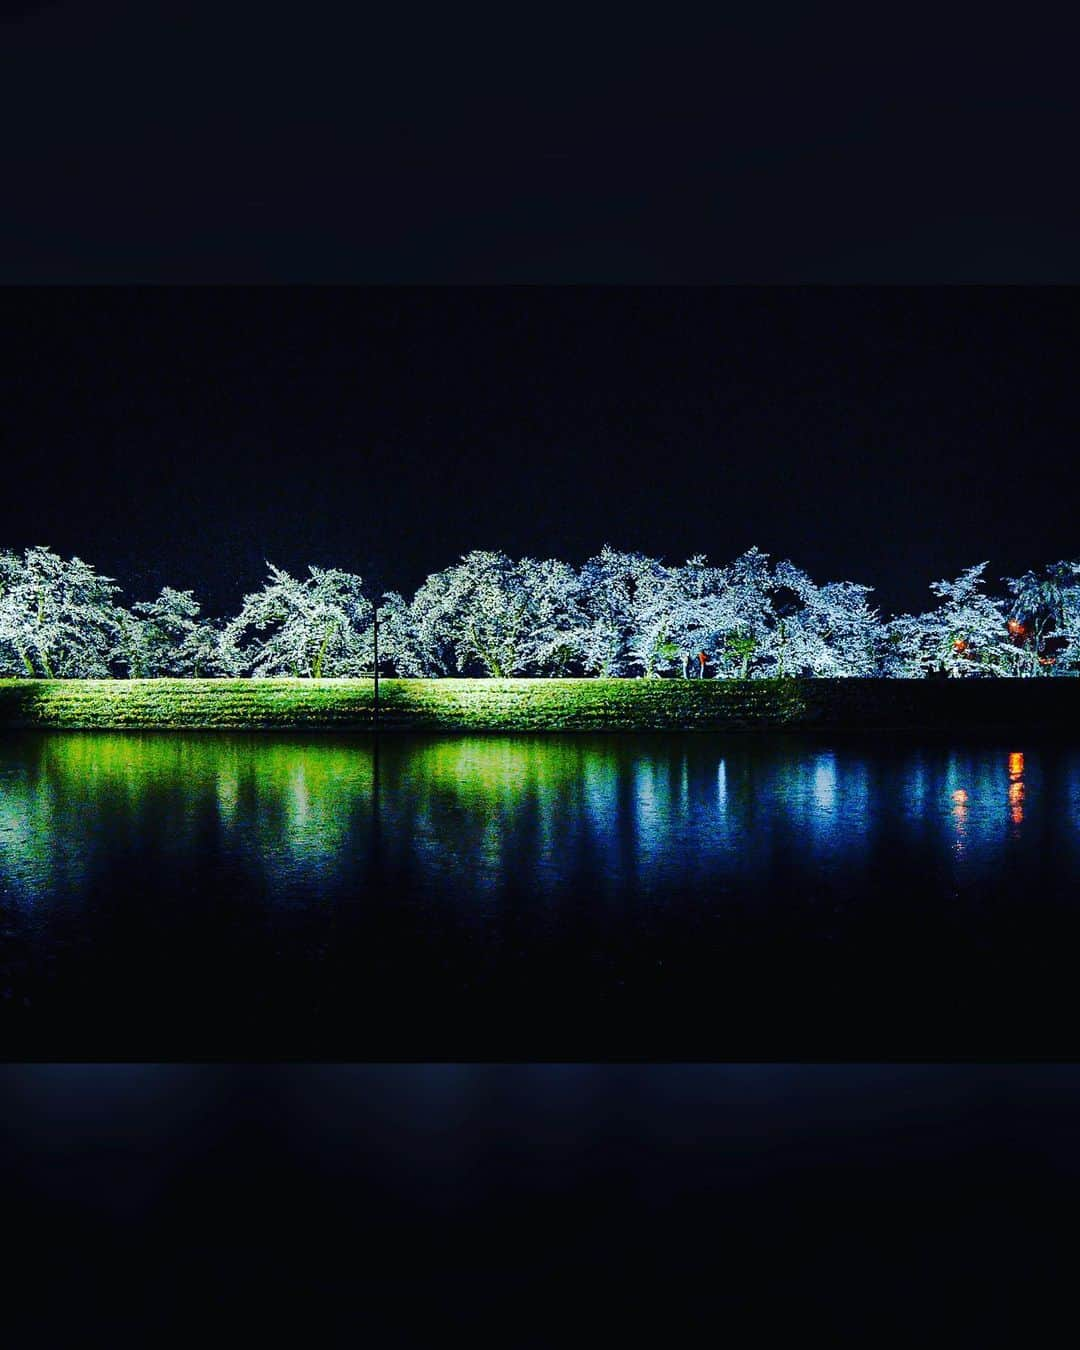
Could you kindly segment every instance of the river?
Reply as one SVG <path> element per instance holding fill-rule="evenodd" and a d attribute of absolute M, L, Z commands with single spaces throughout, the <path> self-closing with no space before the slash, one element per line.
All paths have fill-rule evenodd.
<path fill-rule="evenodd" d="M 193 734 L 9 733 L 0 738 L 0 1053 L 6 1059 L 717 1059 L 1056 1058 L 1080 1053 L 1074 1008 L 1080 924 L 1080 746 L 1027 738 L 957 742 L 884 737 L 845 741 L 700 733 L 529 737 L 387 736 L 376 751 L 370 737 Z"/>

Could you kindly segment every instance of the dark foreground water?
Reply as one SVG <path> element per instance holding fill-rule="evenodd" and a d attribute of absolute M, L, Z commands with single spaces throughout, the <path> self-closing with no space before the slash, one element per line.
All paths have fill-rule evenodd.
<path fill-rule="evenodd" d="M 1080 1068 L 1056 1065 L 605 1065 L 0 1066 L 0 1174 L 6 1231 L 4 1329 L 10 1346 L 205 1344 L 208 1326 L 229 1344 L 436 1346 L 558 1347 L 566 1344 L 684 1346 L 851 1345 L 1057 1346 L 1074 1310 L 1075 1214 L 1080 1185 Z"/>
<path fill-rule="evenodd" d="M 248 1058 L 443 1059 L 1075 1057 L 1080 1050 L 1080 747 L 1021 739 L 973 745 L 886 740 L 839 743 L 704 734 L 533 738 L 386 738 L 377 757 L 366 739 L 30 733 L 0 737 L 0 1058 Z"/>

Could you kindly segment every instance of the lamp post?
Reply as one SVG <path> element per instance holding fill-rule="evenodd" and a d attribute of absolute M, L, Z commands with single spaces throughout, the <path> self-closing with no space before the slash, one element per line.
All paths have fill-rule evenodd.
<path fill-rule="evenodd" d="M 380 710 L 379 697 L 379 604 L 377 599 L 373 605 L 374 691 L 373 712 L 375 733 L 377 734 L 379 729 L 379 714 Z"/>
<path fill-rule="evenodd" d="M 372 599 L 373 617 L 373 684 L 374 688 L 373 705 L 373 714 L 374 730 L 378 732 L 380 725 L 380 669 L 379 646 L 379 611 L 381 602 L 386 599 L 386 593 L 382 592 Z"/>

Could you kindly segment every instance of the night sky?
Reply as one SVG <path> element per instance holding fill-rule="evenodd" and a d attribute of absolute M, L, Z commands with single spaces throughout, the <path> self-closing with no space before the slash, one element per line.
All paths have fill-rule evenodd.
<path fill-rule="evenodd" d="M 265 558 L 295 570 L 312 561 L 368 572 L 404 591 L 472 547 L 582 560 L 607 542 L 680 561 L 698 550 L 721 562 L 753 544 L 828 577 L 871 583 L 885 609 L 923 607 L 929 582 L 986 558 L 993 578 L 1080 552 L 1073 486 L 1077 301 L 1073 291 L 1013 284 L 1080 281 L 1080 178 L 1073 172 L 1074 50 L 1061 34 L 983 15 L 979 24 L 885 25 L 876 11 L 835 24 L 769 7 L 663 24 L 623 12 L 618 22 L 523 7 L 475 21 L 463 13 L 248 2 L 24 0 L 13 7 L 0 44 L 0 115 L 9 129 L 0 178 L 0 275 L 5 359 L 0 365 L 0 548 L 39 543 L 87 558 L 141 597 L 165 583 L 194 588 L 220 613 L 260 582 Z M 906 287 L 940 283 L 1011 283 L 1006 289 Z"/>
<path fill-rule="evenodd" d="M 1024 24 L 1010 10 L 918 16 L 871 7 L 696 6 L 661 16 L 654 7 L 510 6 L 283 4 L 262 0 L 18 0 L 0 41 L 0 118 L 6 131 L 0 164 L 0 282 L 513 282 L 1055 282 L 1080 280 L 1080 180 L 1074 170 L 1077 89 L 1073 36 L 1048 15 Z"/>
<path fill-rule="evenodd" d="M 474 547 L 582 561 L 606 542 L 679 561 L 701 550 L 720 563 L 752 545 L 796 561 L 819 580 L 847 578 L 873 585 L 886 610 L 927 606 L 929 582 L 988 558 L 992 579 L 1080 552 L 1074 481 L 1080 414 L 1076 374 L 1080 293 L 1052 288 L 524 288 L 14 289 L 5 295 L 0 403 L 4 490 L 0 500 L 0 547 L 46 544 L 64 555 L 80 554 L 142 598 L 164 583 L 193 588 L 219 613 L 261 582 L 264 558 L 293 570 L 312 562 L 366 572 L 404 591 Z"/>

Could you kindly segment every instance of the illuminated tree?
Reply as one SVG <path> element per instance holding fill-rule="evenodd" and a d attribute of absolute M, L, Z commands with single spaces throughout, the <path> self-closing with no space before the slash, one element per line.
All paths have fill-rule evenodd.
<path fill-rule="evenodd" d="M 738 620 L 735 610 L 735 599 L 727 586 L 724 570 L 708 564 L 705 555 L 692 556 L 683 566 L 669 569 L 662 593 L 664 622 L 658 626 L 657 637 L 668 645 L 660 650 L 663 668 L 676 668 L 684 677 L 704 673 L 699 661 L 702 653 L 715 670 L 717 652 Z"/>
<path fill-rule="evenodd" d="M 379 648 L 380 670 L 384 670 L 388 664 L 400 676 L 410 678 L 422 677 L 433 673 L 426 659 L 421 635 L 418 630 L 412 608 L 399 592 L 391 591 L 385 594 L 379 604 Z M 370 668 L 374 663 L 373 628 L 368 628 L 362 649 Z"/>
<path fill-rule="evenodd" d="M 577 571 L 559 560 L 512 559 L 502 552 L 475 551 L 425 581 L 410 601 L 391 591 L 380 600 L 380 669 L 408 677 L 450 675 L 645 676 L 708 674 L 716 678 L 819 677 L 1023 676 L 1070 673 L 1080 665 L 1080 562 L 1062 561 L 1006 581 L 1011 597 L 999 601 L 984 594 L 985 562 L 930 587 L 938 604 L 921 615 L 901 614 L 885 623 L 870 602 L 871 588 L 847 580 L 818 585 L 800 568 L 751 548 L 726 566 L 714 566 L 700 553 L 679 566 L 607 545 Z M 125 608 L 117 602 L 118 586 L 76 557 L 68 561 L 42 547 L 0 554 L 0 676 L 34 678 L 235 675 L 370 676 L 374 659 L 372 608 L 359 575 L 311 566 L 307 578 L 295 578 L 271 564 L 264 589 L 245 597 L 239 614 L 226 624 L 204 617 L 192 592 L 165 587 L 157 598 Z"/>
<path fill-rule="evenodd" d="M 21 627 L 21 622 L 12 596 L 21 583 L 22 569 L 22 559 L 9 551 L 0 551 L 0 676 L 33 676 L 35 672 L 22 643 L 18 640 Z"/>
<path fill-rule="evenodd" d="M 537 561 L 525 558 L 518 565 L 528 598 L 527 623 L 523 641 L 525 664 L 530 673 L 562 676 L 580 662 L 582 649 L 581 635 L 587 622 L 582 602 L 582 585 L 577 573 L 568 565 L 556 560 Z"/>
<path fill-rule="evenodd" d="M 661 646 L 668 640 L 663 600 L 668 573 L 661 563 L 638 552 L 618 552 L 606 544 L 599 554 L 587 561 L 580 570 L 581 602 L 584 620 L 579 636 L 581 659 L 585 673 L 607 677 L 632 674 L 635 670 L 648 676 L 655 673 Z"/>
<path fill-rule="evenodd" d="M 1063 589 L 1061 618 L 1058 636 L 1062 643 L 1054 670 L 1055 674 L 1071 673 L 1080 667 L 1080 561 L 1069 564 L 1076 573 L 1075 581 Z"/>
<path fill-rule="evenodd" d="M 922 619 L 918 616 L 905 613 L 890 618 L 885 622 L 882 641 L 879 648 L 876 674 L 886 678 L 922 678 L 928 673 L 924 657 L 925 640 L 923 636 Z"/>
<path fill-rule="evenodd" d="M 936 609 L 915 618 L 909 615 L 901 616 L 889 625 L 889 631 L 896 639 L 896 655 L 905 673 L 913 676 L 940 673 L 952 678 L 1010 674 L 1015 668 L 1014 650 L 1009 643 L 1003 604 L 981 593 L 987 562 L 967 568 L 956 580 L 931 583 L 930 590 L 941 599 Z"/>
<path fill-rule="evenodd" d="M 104 678 L 113 674 L 113 665 L 121 657 L 122 628 L 114 598 L 120 588 L 77 557 L 66 561 L 45 547 L 28 548 L 21 558 L 11 553 L 4 554 L 0 566 L 0 656 L 6 674 L 42 678 Z"/>
<path fill-rule="evenodd" d="M 529 659 L 528 629 L 531 594 L 528 583 L 529 567 L 515 562 L 502 552 L 474 551 L 464 556 L 460 563 L 428 577 L 417 593 L 412 603 L 413 625 L 423 662 L 431 673 L 466 674 L 478 666 L 487 676 L 504 677 L 522 673 Z"/>
<path fill-rule="evenodd" d="M 201 607 L 191 590 L 179 591 L 165 586 L 156 600 L 133 604 L 133 615 L 125 615 L 121 622 L 125 632 L 125 644 L 130 644 L 133 655 L 130 672 L 134 676 L 202 677 L 217 670 L 221 633 L 218 626 L 200 616 Z"/>
<path fill-rule="evenodd" d="M 751 676 L 753 661 L 765 661 L 769 667 L 776 661 L 773 649 L 777 618 L 770 593 L 776 585 L 768 564 L 768 556 L 753 546 L 722 570 L 722 593 L 726 602 L 726 610 L 731 616 L 731 626 L 720 635 L 717 652 L 719 677 L 747 679 Z M 758 673 L 773 673 L 768 668 Z"/>
<path fill-rule="evenodd" d="M 866 600 L 872 588 L 850 582 L 833 582 L 818 587 L 803 571 L 784 561 L 775 568 L 773 602 L 777 617 L 765 651 L 774 675 L 783 676 L 837 677 L 874 675 L 878 662 L 878 651 L 884 634 L 879 614 Z M 791 599 L 781 599 L 785 592 Z"/>
<path fill-rule="evenodd" d="M 1008 627 L 1016 647 L 1027 656 L 1031 674 L 1050 674 L 1059 663 L 1069 664 L 1073 648 L 1073 615 L 1080 600 L 1080 562 L 1059 561 L 1046 567 L 1041 575 L 1031 570 L 1017 578 L 1004 578 L 1013 598 L 1009 610 Z"/>
<path fill-rule="evenodd" d="M 297 579 L 268 562 L 270 577 L 261 591 L 245 596 L 240 614 L 225 626 L 217 659 L 225 672 L 263 677 L 283 675 L 314 678 L 370 674 L 370 630 L 372 606 L 364 595 L 361 577 L 338 570 L 309 567 L 309 578 Z"/>
<path fill-rule="evenodd" d="M 675 573 L 658 561 L 650 560 L 650 566 L 641 569 L 637 576 L 633 603 L 630 610 L 633 620 L 627 644 L 627 654 L 633 668 L 646 678 L 654 678 L 672 669 L 683 651 L 679 620 L 685 616 Z"/>

